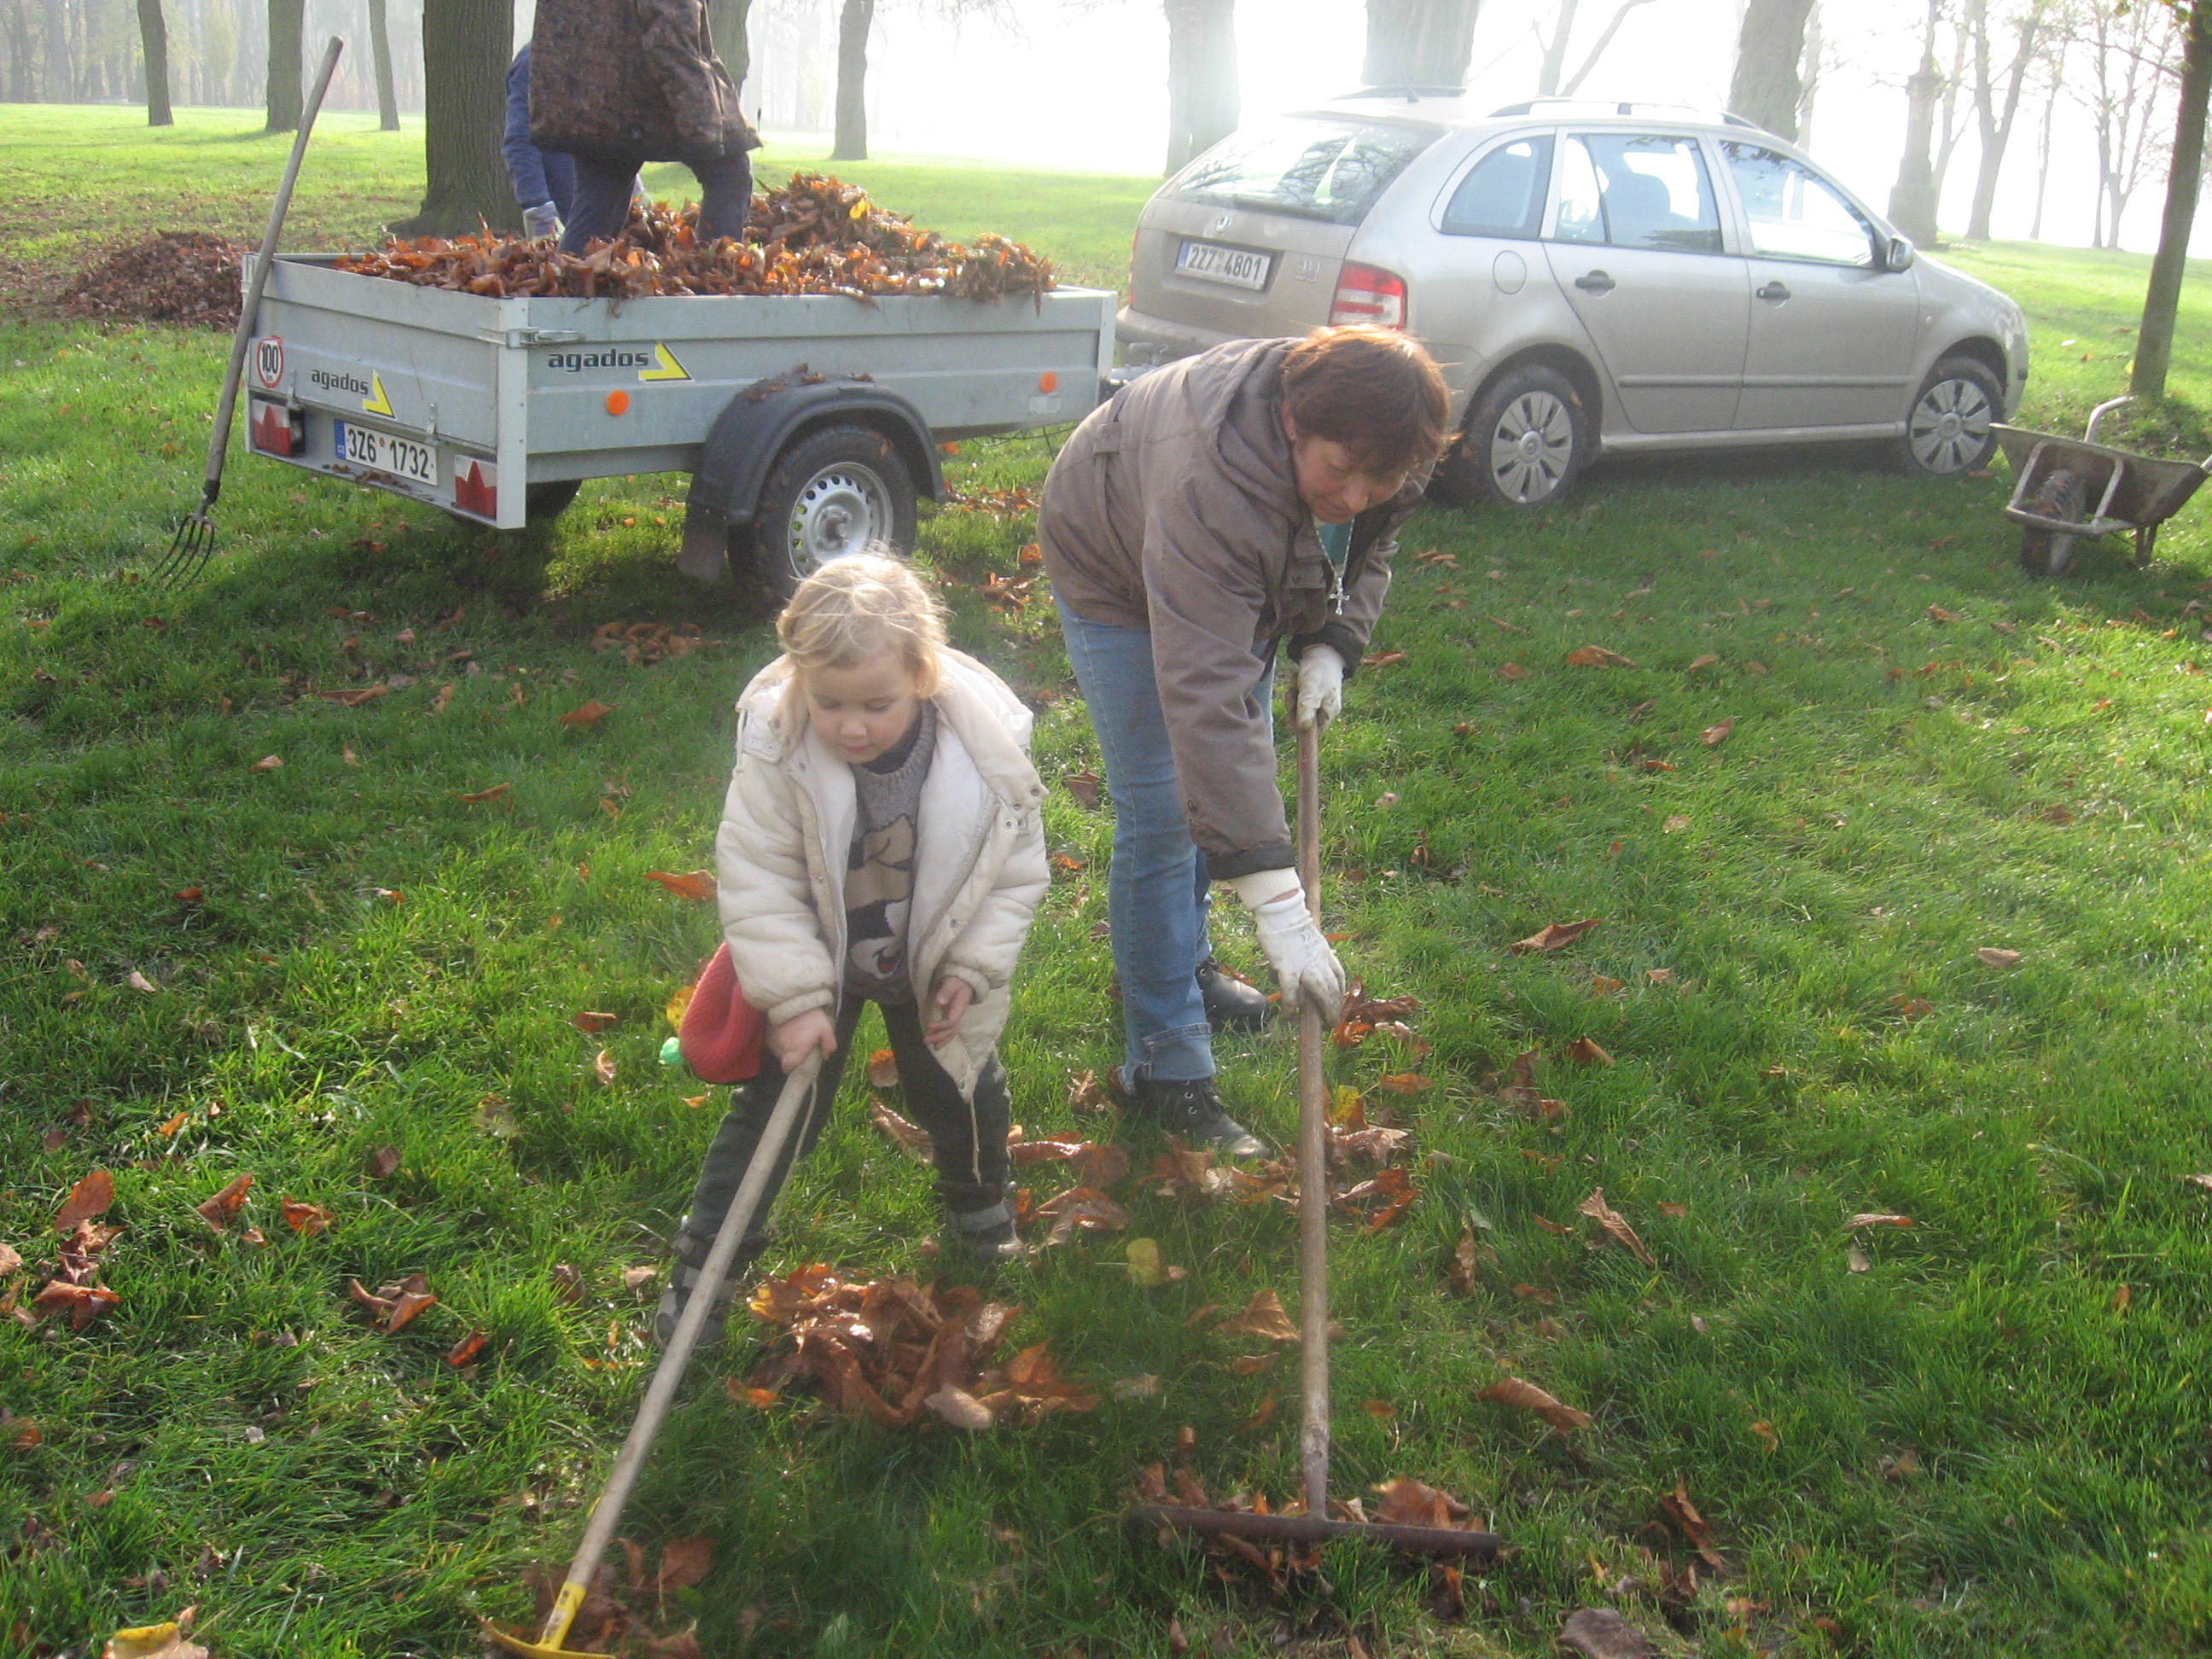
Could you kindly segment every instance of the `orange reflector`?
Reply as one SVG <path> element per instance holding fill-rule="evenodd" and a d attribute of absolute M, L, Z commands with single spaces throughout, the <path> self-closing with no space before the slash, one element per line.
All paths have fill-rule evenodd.
<path fill-rule="evenodd" d="M 1038 385 L 1041 392 L 1049 393 L 1057 390 L 1058 378 L 1056 373 L 1048 371 L 1041 375 Z"/>
<path fill-rule="evenodd" d="M 611 416 L 621 416 L 627 412 L 630 401 L 629 394 L 625 390 L 617 389 L 608 392 L 605 400 L 605 408 Z"/>

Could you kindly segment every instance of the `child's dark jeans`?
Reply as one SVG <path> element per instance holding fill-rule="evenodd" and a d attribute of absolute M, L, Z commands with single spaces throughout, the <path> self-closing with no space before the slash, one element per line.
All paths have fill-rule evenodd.
<path fill-rule="evenodd" d="M 960 1218 L 1005 1206 L 1010 1168 L 1007 1141 L 1012 1114 L 1005 1073 L 995 1055 L 986 1064 L 976 1086 L 972 1109 L 926 1042 L 921 1008 L 909 1001 L 880 1006 L 897 1066 L 902 1099 L 914 1121 L 931 1135 L 939 1194 L 949 1214 Z M 675 1246 L 679 1261 L 694 1267 L 703 1261 L 746 1171 L 782 1086 L 785 1073 L 769 1052 L 757 1078 L 735 1087 L 732 1105 L 711 1144 Z M 811 1153 L 832 1108 L 865 999 L 849 994 L 836 1025 L 837 1048 L 824 1060 L 811 1101 L 766 1188 L 737 1263 L 750 1262 L 764 1245 L 766 1223 L 794 1158 Z"/>

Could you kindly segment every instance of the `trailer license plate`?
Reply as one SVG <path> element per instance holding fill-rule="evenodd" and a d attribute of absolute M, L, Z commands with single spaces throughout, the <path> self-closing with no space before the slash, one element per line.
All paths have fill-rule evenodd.
<path fill-rule="evenodd" d="M 1272 255 L 1200 240 L 1184 240 L 1176 263 L 1179 275 L 1252 290 L 1261 290 L 1267 287 L 1272 266 Z"/>
<path fill-rule="evenodd" d="M 427 485 L 436 485 L 435 452 L 434 447 L 362 426 L 341 422 L 336 423 L 336 450 L 340 458 L 355 465 Z"/>

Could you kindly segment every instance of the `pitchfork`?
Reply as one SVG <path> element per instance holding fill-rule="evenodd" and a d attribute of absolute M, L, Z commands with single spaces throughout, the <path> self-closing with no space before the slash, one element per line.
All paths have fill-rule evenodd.
<path fill-rule="evenodd" d="M 216 550 L 215 526 L 210 515 L 217 500 L 246 356 L 253 334 L 258 307 L 312 129 L 343 46 L 342 39 L 331 37 L 319 73 L 305 101 L 298 130 L 258 252 L 250 268 L 214 424 L 201 504 L 179 526 L 167 552 L 148 574 L 155 583 L 171 588 L 185 586 L 198 577 Z"/>

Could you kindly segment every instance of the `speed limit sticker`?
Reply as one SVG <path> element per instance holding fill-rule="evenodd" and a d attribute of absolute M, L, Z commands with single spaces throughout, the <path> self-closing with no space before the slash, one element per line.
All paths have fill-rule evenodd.
<path fill-rule="evenodd" d="M 273 390 L 280 386 L 283 376 L 285 356 L 282 337 L 268 336 L 257 338 L 253 343 L 253 359 L 256 378 L 263 387 Z"/>

